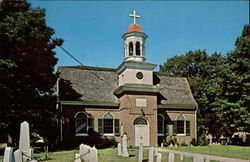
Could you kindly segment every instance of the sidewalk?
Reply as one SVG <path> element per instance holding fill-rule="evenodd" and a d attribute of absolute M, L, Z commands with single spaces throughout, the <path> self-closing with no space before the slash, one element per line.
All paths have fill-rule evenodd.
<path fill-rule="evenodd" d="M 164 149 L 158 148 L 159 151 L 164 152 L 171 152 L 173 153 L 182 155 L 190 157 L 194 157 L 198 155 L 204 157 L 205 161 L 208 162 L 208 160 L 216 160 L 222 162 L 250 162 L 249 160 L 238 159 L 234 158 L 230 158 L 218 156 L 210 155 L 206 154 L 202 154 L 187 152 L 185 152 L 173 150 Z"/>

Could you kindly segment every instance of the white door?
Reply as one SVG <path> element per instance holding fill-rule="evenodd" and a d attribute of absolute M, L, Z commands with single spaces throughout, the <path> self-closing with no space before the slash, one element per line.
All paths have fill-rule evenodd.
<path fill-rule="evenodd" d="M 149 125 L 135 125 L 135 146 L 139 146 L 141 142 L 142 144 L 143 142 L 143 146 L 149 146 Z"/>
<path fill-rule="evenodd" d="M 149 125 L 146 119 L 141 117 L 134 119 L 134 134 L 135 146 L 139 146 L 141 142 L 143 145 L 144 146 L 149 146 Z"/>

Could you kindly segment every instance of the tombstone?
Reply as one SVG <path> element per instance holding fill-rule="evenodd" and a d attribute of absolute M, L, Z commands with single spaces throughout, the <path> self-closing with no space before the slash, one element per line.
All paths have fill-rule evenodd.
<path fill-rule="evenodd" d="M 93 148 L 90 148 L 89 159 L 91 162 L 98 162 L 98 153 L 96 148 L 95 147 L 91 147 Z"/>
<path fill-rule="evenodd" d="M 80 151 L 79 149 L 80 159 L 86 161 L 90 160 L 89 159 L 88 157 L 89 157 L 88 153 L 89 155 L 88 151 L 89 153 L 89 147 L 87 145 L 81 144 L 79 147 Z"/>
<path fill-rule="evenodd" d="M 156 148 L 154 149 L 155 153 L 154 151 L 154 156 L 157 156 L 158 152 L 158 148 Z"/>
<path fill-rule="evenodd" d="M 14 154 L 15 162 L 23 162 L 22 155 L 22 153 L 19 149 L 15 151 Z"/>
<path fill-rule="evenodd" d="M 161 149 L 163 147 L 163 143 L 161 143 Z"/>
<path fill-rule="evenodd" d="M 173 152 L 169 152 L 168 157 L 168 162 L 175 162 L 175 154 Z"/>
<path fill-rule="evenodd" d="M 22 153 L 23 151 L 23 154 L 27 155 L 27 156 L 23 156 L 24 161 L 27 161 L 28 157 L 26 157 L 31 155 L 29 154 L 30 144 L 30 139 L 29 124 L 25 121 L 21 123 L 20 135 L 19 140 L 19 149 Z"/>
<path fill-rule="evenodd" d="M 175 144 L 175 147 L 177 147 L 177 144 Z"/>
<path fill-rule="evenodd" d="M 149 150 L 149 159 L 148 157 L 149 161 L 147 162 L 154 162 L 154 148 L 152 146 Z"/>
<path fill-rule="evenodd" d="M 129 155 L 127 149 L 127 137 L 125 133 L 122 138 L 122 156 L 125 157 L 129 157 Z"/>
<path fill-rule="evenodd" d="M 121 156 L 122 155 L 121 150 L 122 152 L 121 147 L 121 143 L 118 143 L 117 150 L 118 148 L 118 156 Z"/>
<path fill-rule="evenodd" d="M 11 147 L 5 147 L 4 156 L 3 162 L 13 162 L 14 160 L 13 148 Z"/>
<path fill-rule="evenodd" d="M 183 161 L 184 159 L 184 155 L 182 154 L 180 154 L 180 160 Z"/>
<path fill-rule="evenodd" d="M 193 157 L 193 162 L 204 162 L 204 156 L 197 154 Z"/>
<path fill-rule="evenodd" d="M 144 144 L 140 143 L 139 150 L 138 158 L 138 162 L 142 162 L 143 158 L 143 145 Z"/>
<path fill-rule="evenodd" d="M 171 142 L 170 147 L 173 147 L 173 144 Z"/>
<path fill-rule="evenodd" d="M 209 141 L 209 145 L 213 144 L 212 143 L 212 138 L 210 138 Z"/>
<path fill-rule="evenodd" d="M 162 158 L 162 154 L 161 153 L 157 153 L 156 162 L 161 162 Z"/>
<path fill-rule="evenodd" d="M 80 155 L 81 154 L 75 154 L 75 158 L 74 162 L 81 162 Z"/>

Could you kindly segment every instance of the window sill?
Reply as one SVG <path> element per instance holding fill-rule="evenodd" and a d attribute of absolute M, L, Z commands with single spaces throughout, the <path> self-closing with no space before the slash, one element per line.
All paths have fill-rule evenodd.
<path fill-rule="evenodd" d="M 84 133 L 83 135 L 83 133 L 81 134 L 77 133 L 79 134 L 75 134 L 75 136 L 87 136 L 89 135 Z"/>
<path fill-rule="evenodd" d="M 182 137 L 186 136 L 186 134 L 177 134 L 176 136 Z"/>
<path fill-rule="evenodd" d="M 165 136 L 165 134 L 157 134 L 157 136 Z"/>
<path fill-rule="evenodd" d="M 115 136 L 115 134 L 103 134 L 103 136 Z"/>

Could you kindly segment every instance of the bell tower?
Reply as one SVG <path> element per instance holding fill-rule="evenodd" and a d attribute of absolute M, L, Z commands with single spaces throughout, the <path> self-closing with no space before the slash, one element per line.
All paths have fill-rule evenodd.
<path fill-rule="evenodd" d="M 134 23 L 130 25 L 127 31 L 122 37 L 124 41 L 125 59 L 125 61 L 133 60 L 134 61 L 139 61 L 144 62 L 145 60 L 145 48 L 144 46 L 146 38 L 147 40 L 147 35 L 142 31 L 141 27 L 137 24 L 136 23 L 136 18 L 137 18 L 141 17 L 137 15 L 136 14 L 135 10 L 134 13 L 129 15 L 129 16 L 134 18 Z"/>
<path fill-rule="evenodd" d="M 119 80 L 119 85 L 113 92 L 119 100 L 120 104 L 119 108 L 120 114 L 120 121 L 123 129 L 122 132 L 126 133 L 129 140 L 128 144 L 138 146 L 141 142 L 145 146 L 157 146 L 157 127 L 155 126 L 157 122 L 157 96 L 159 92 L 160 88 L 153 84 L 153 71 L 156 66 L 157 65 L 146 62 L 145 53 L 145 41 L 148 36 L 143 32 L 141 28 L 136 22 L 136 18 L 141 17 L 137 15 L 135 11 L 128 16 L 134 17 L 134 23 L 129 26 L 128 30 L 124 33 L 122 37 L 124 41 L 124 50 L 125 56 L 124 60 L 120 66 L 116 70 Z M 143 126 L 139 125 L 143 122 Z"/>

